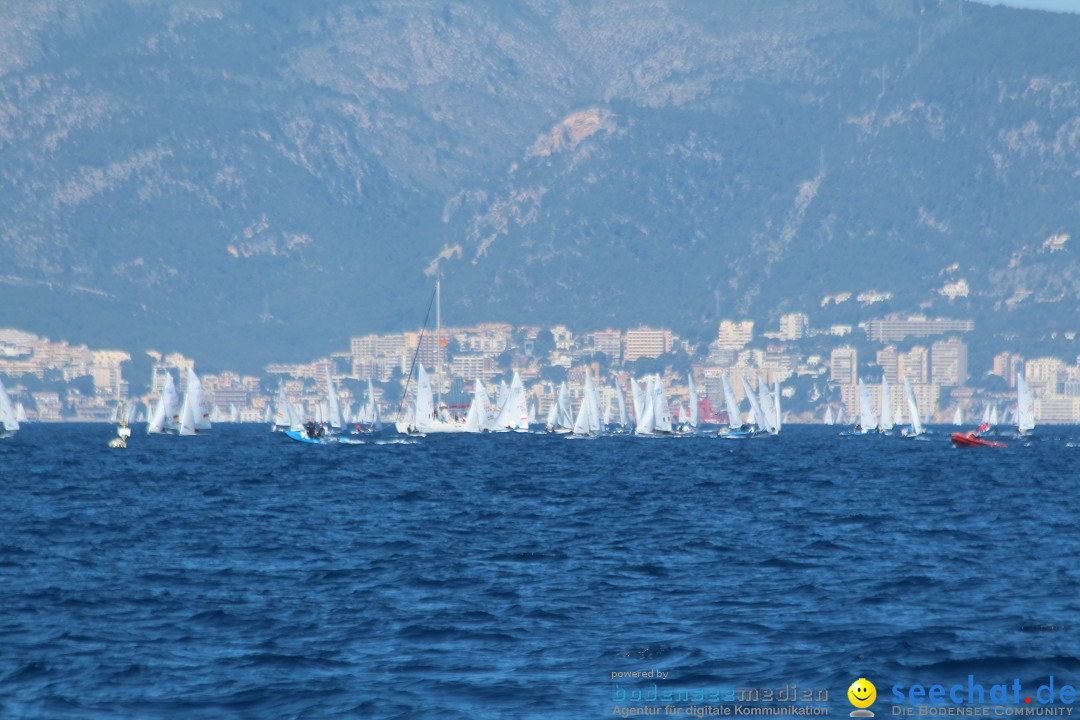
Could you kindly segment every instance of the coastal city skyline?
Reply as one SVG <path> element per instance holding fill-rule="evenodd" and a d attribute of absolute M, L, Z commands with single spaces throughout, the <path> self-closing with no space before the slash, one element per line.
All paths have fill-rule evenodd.
<path fill-rule="evenodd" d="M 467 407 L 473 380 L 497 384 L 516 372 L 521 376 L 532 411 L 545 414 L 561 381 L 566 380 L 573 399 L 580 397 L 586 366 L 596 374 L 603 403 L 614 403 L 615 382 L 625 394 L 629 378 L 656 372 L 664 376 L 674 408 L 688 403 L 687 373 L 692 372 L 698 385 L 703 419 L 722 419 L 721 378 L 727 375 L 741 403 L 743 377 L 754 387 L 759 376 L 769 383 L 781 383 L 790 422 L 821 422 L 825 413 L 854 417 L 859 408 L 858 380 L 867 382 L 875 405 L 880 404 L 881 377 L 890 384 L 891 406 L 903 408 L 903 380 L 910 382 L 919 405 L 937 422 L 947 422 L 958 407 L 966 418 L 992 405 L 1007 413 L 1020 372 L 1033 392 L 1036 420 L 1042 423 L 1080 422 L 1080 358 L 1016 352 L 1017 342 L 1003 343 L 979 354 L 989 362 L 973 362 L 969 357 L 976 322 L 963 318 L 891 313 L 853 324 L 814 325 L 810 313 L 792 311 L 767 327 L 750 319 L 722 320 L 709 342 L 692 342 L 665 328 L 641 326 L 575 332 L 565 325 L 544 327 L 494 322 L 441 328 L 441 353 L 435 328 L 349 337 L 340 350 L 299 363 L 268 362 L 259 374 L 205 368 L 195 356 L 155 350 L 95 349 L 10 328 L 0 330 L 0 376 L 34 421 L 104 421 L 113 418 L 118 401 L 150 407 L 157 398 L 167 371 L 182 383 L 187 366 L 196 366 L 219 421 L 264 422 L 280 385 L 298 407 L 315 407 L 321 396 L 320 382 L 327 371 L 338 383 L 345 407 L 366 401 L 366 381 L 371 380 L 383 414 L 397 412 L 414 359 L 423 364 L 451 410 Z M 1076 335 L 1066 332 L 1061 339 L 1071 341 Z"/>

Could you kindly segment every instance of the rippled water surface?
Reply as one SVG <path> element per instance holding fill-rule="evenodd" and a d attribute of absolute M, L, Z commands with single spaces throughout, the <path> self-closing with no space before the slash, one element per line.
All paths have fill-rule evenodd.
<path fill-rule="evenodd" d="M 798 686 L 829 689 L 831 714 L 847 716 L 846 687 L 860 675 L 877 680 L 881 717 L 890 685 L 980 680 L 1038 685 L 1048 674 L 1080 686 L 1080 538 L 1074 429 L 1042 431 L 1036 440 L 1001 450 L 951 448 L 947 439 L 839 438 L 833 428 L 790 427 L 780 437 L 740 442 L 704 438 L 571 440 L 541 435 L 443 436 L 346 446 L 309 446 L 253 426 L 222 426 L 194 438 L 135 436 L 127 450 L 106 449 L 111 427 L 29 425 L 0 447 L 0 717 L 27 718 L 337 718 L 610 718 L 620 690 L 649 688 L 652 681 L 612 680 L 612 672 L 658 669 L 669 674 L 659 687 L 685 689 Z"/>

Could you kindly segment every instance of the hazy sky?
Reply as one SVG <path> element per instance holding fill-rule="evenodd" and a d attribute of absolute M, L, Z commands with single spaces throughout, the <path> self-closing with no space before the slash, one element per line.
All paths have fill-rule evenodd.
<path fill-rule="evenodd" d="M 1080 13 L 1080 0 L 977 0 L 975 1 L 990 5 L 1005 5 L 1018 8 L 1046 10 L 1052 11 Z"/>

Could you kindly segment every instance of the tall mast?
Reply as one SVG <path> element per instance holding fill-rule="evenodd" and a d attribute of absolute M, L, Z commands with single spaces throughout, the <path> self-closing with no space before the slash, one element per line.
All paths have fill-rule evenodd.
<path fill-rule="evenodd" d="M 437 329 L 436 338 L 437 348 L 437 392 L 438 398 L 436 406 L 436 418 L 440 417 L 442 403 L 441 394 L 443 385 L 442 374 L 442 347 L 440 306 L 441 302 L 440 291 L 440 280 L 436 279 L 436 313 Z"/>

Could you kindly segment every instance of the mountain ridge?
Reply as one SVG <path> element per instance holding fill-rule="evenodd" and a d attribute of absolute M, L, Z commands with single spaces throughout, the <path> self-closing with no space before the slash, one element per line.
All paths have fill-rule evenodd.
<path fill-rule="evenodd" d="M 499 5 L 323 2 L 298 6 L 212 1 L 151 5 L 118 2 L 87 8 L 45 3 L 12 12 L 0 61 L 0 302 L 2 323 L 44 334 L 135 348 L 172 347 L 244 368 L 326 354 L 353 335 L 418 326 L 435 272 L 444 277 L 444 315 L 457 324 L 494 320 L 531 324 L 666 325 L 687 336 L 707 336 L 723 317 L 748 316 L 765 323 L 794 308 L 838 322 L 862 316 L 853 306 L 820 306 L 822 296 L 847 290 L 892 292 L 891 302 L 867 309 L 971 314 L 987 327 L 1045 325 L 1046 308 L 1076 310 L 1080 271 L 1071 243 L 1080 219 L 1080 74 L 1067 48 L 1080 29 L 1080 18 L 954 2 L 796 3 L 520 3 Z M 962 278 L 972 290 L 967 303 L 942 299 L 937 288 Z M 1065 236 L 1053 252 L 1042 244 Z"/>

